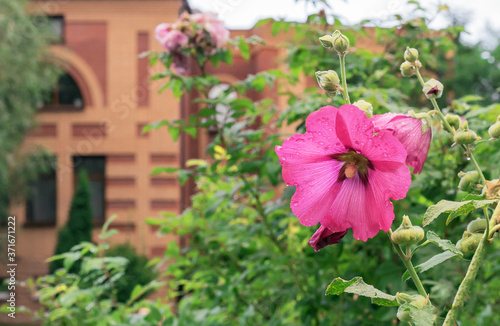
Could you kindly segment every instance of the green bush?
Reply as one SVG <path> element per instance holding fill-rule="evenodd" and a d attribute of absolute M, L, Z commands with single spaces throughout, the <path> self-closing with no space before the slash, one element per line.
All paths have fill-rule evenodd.
<path fill-rule="evenodd" d="M 129 299 L 133 289 L 137 285 L 145 285 L 155 279 L 158 275 L 156 271 L 151 267 L 147 266 L 149 261 L 146 256 L 137 254 L 134 248 L 129 244 L 122 244 L 111 247 L 105 254 L 106 257 L 122 257 L 128 260 L 128 263 L 123 276 L 115 282 L 115 287 L 117 300 L 124 303 Z M 147 292 L 142 296 L 147 296 L 151 292 Z"/>
<path fill-rule="evenodd" d="M 89 180 L 86 171 L 80 171 L 78 178 L 78 184 L 73 199 L 67 224 L 59 231 L 55 255 L 58 255 L 67 252 L 69 252 L 72 247 L 84 241 L 91 242 L 93 225 L 92 220 L 93 216 L 91 203 Z M 61 260 L 54 260 L 50 266 L 50 273 L 54 273 L 59 268 L 63 266 Z"/>

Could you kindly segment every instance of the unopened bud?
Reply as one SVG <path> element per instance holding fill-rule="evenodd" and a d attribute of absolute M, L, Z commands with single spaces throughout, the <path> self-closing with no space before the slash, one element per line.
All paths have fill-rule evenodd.
<path fill-rule="evenodd" d="M 480 233 L 473 233 L 473 234 L 467 231 L 464 231 L 462 239 L 457 242 L 456 246 L 458 250 L 465 254 L 466 253 L 472 252 L 476 250 L 481 240 L 483 235 Z"/>
<path fill-rule="evenodd" d="M 337 95 L 341 90 L 340 84 L 340 80 L 336 72 L 332 70 L 328 70 L 330 71 L 319 71 L 315 73 L 319 86 L 331 96 Z"/>
<path fill-rule="evenodd" d="M 470 191 L 475 189 L 475 187 L 479 182 L 479 173 L 476 171 L 470 171 L 465 173 L 461 171 L 457 175 L 461 178 L 458 186 L 459 190 L 464 191 Z"/>
<path fill-rule="evenodd" d="M 425 83 L 423 88 L 422 90 L 425 95 L 428 99 L 435 98 L 440 98 L 442 95 L 444 87 L 443 84 L 438 81 L 434 79 L 430 79 Z"/>
<path fill-rule="evenodd" d="M 418 56 L 419 54 L 417 50 L 418 49 L 406 47 L 407 48 L 404 54 L 404 58 L 405 60 L 413 63 L 418 60 Z"/>
<path fill-rule="evenodd" d="M 373 116 L 373 106 L 369 103 L 363 100 L 359 100 L 353 103 L 353 105 L 357 107 L 361 110 L 366 114 L 368 118 L 372 118 Z"/>
<path fill-rule="evenodd" d="M 406 61 L 401 64 L 400 69 L 401 73 L 403 77 L 410 77 L 414 75 L 415 73 L 415 68 L 410 62 Z"/>
<path fill-rule="evenodd" d="M 397 317 L 401 322 L 408 323 L 412 320 L 410 309 L 410 305 L 418 309 L 419 310 L 423 310 L 425 306 L 427 306 L 430 304 L 428 298 L 421 295 L 409 295 L 402 293 L 396 293 L 396 299 L 400 306 L 397 313 Z"/>
<path fill-rule="evenodd" d="M 333 47 L 338 54 L 339 56 L 343 55 L 348 52 L 349 47 L 350 43 L 349 39 L 339 31 L 337 29 L 332 35 L 333 43 Z"/>
<path fill-rule="evenodd" d="M 486 219 L 478 218 L 469 223 L 467 227 L 467 231 L 471 233 L 482 233 L 486 230 L 487 224 L 487 223 Z"/>
<path fill-rule="evenodd" d="M 455 142 L 461 145 L 465 145 L 470 144 L 480 139 L 474 131 L 470 130 L 463 130 L 455 133 L 454 138 Z"/>
<path fill-rule="evenodd" d="M 489 135 L 490 135 L 492 140 L 500 138 L 500 116 L 498 116 L 497 121 L 496 123 L 491 126 L 490 127 L 488 130 Z"/>
<path fill-rule="evenodd" d="M 328 48 L 326 49 L 331 49 L 333 46 L 333 39 L 331 35 L 325 35 L 321 37 L 320 36 L 319 40 L 323 47 Z"/>
<path fill-rule="evenodd" d="M 404 214 L 402 223 L 399 228 L 395 230 L 392 234 L 391 239 L 395 244 L 404 245 L 408 245 L 415 244 L 421 241 L 424 236 L 424 232 L 422 228 L 418 226 L 413 226 L 408 216 Z"/>
<path fill-rule="evenodd" d="M 460 118 L 458 115 L 447 113 L 449 114 L 446 114 L 445 118 L 448 123 L 457 130 L 459 129 L 460 125 Z"/>

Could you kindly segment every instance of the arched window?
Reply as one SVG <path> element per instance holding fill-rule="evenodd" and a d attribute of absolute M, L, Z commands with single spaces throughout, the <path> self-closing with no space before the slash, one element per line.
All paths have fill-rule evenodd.
<path fill-rule="evenodd" d="M 70 75 L 66 73 L 59 77 L 56 88 L 52 92 L 47 98 L 41 107 L 42 110 L 66 110 L 70 111 L 75 110 L 79 110 L 83 109 L 84 105 L 83 97 L 79 87 L 74 79 Z"/>

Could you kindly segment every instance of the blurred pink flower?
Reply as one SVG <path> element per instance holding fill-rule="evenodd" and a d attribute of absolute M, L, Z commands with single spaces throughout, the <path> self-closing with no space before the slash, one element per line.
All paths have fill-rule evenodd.
<path fill-rule="evenodd" d="M 381 230 L 388 231 L 392 224 L 394 217 L 393 205 L 389 199 L 398 200 L 405 197 L 411 182 L 411 176 L 408 168 L 405 164 L 407 153 L 400 141 L 389 131 L 381 130 L 376 132 L 372 119 L 367 118 L 365 113 L 353 105 L 343 105 L 340 109 L 330 106 L 324 107 L 310 115 L 306 120 L 306 134 L 296 134 L 283 142 L 282 146 L 276 146 L 276 152 L 282 165 L 282 175 L 286 184 L 296 186 L 296 191 L 291 200 L 291 209 L 303 225 L 312 226 L 321 223 L 321 227 L 309 242 L 319 250 L 320 244 L 336 241 L 336 237 L 352 228 L 354 238 L 364 241 L 375 236 Z"/>
<path fill-rule="evenodd" d="M 423 127 L 424 120 L 412 117 L 410 115 L 404 114 L 387 113 L 380 115 L 375 115 L 373 118 L 373 122 L 376 130 L 390 130 L 396 138 L 402 143 L 407 152 L 406 163 L 414 169 L 413 173 L 418 174 L 421 172 L 426 160 L 429 150 L 430 144 L 432 137 L 432 129 L 430 125 L 424 125 Z"/>
<path fill-rule="evenodd" d="M 164 48 L 170 52 L 176 51 L 184 46 L 188 43 L 189 39 L 187 35 L 180 31 L 175 29 L 169 24 L 162 23 L 156 27 L 155 32 L 155 36 L 157 40 L 161 43 Z"/>
<path fill-rule="evenodd" d="M 229 30 L 225 27 L 222 21 L 218 20 L 217 15 L 212 13 L 200 13 L 198 14 L 193 14 L 191 17 L 192 20 L 196 22 L 204 25 L 205 30 L 209 33 L 211 38 L 214 42 L 217 48 L 220 48 L 224 46 L 229 38 L 230 34 Z"/>

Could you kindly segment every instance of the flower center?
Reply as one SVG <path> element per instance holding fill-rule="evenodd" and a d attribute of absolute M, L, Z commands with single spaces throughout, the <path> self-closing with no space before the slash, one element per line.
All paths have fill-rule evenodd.
<path fill-rule="evenodd" d="M 368 169 L 374 169 L 374 167 L 370 160 L 355 151 L 351 149 L 347 153 L 333 154 L 330 157 L 336 160 L 344 163 L 339 172 L 337 181 L 340 182 L 345 181 L 343 180 L 354 178 L 357 174 L 365 186 L 368 182 Z"/>

